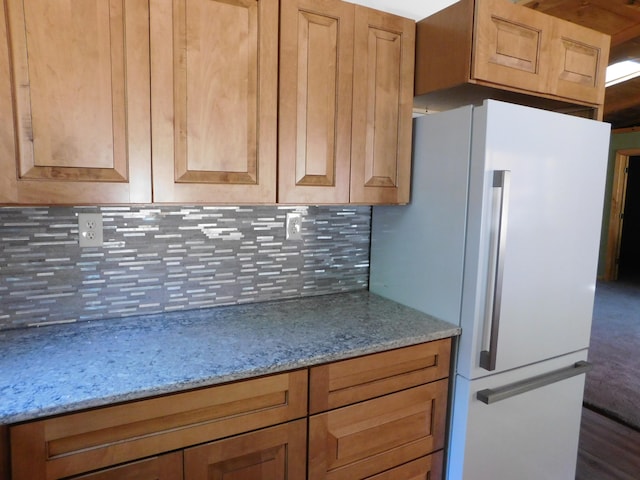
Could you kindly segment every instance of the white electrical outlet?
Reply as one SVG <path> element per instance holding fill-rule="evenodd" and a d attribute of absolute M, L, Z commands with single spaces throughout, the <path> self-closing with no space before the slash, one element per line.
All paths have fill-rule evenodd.
<path fill-rule="evenodd" d="M 78 220 L 79 244 L 80 247 L 99 247 L 103 245 L 103 222 L 101 213 L 78 213 Z"/>
<path fill-rule="evenodd" d="M 302 217 L 300 213 L 288 212 L 286 215 L 286 240 L 302 240 L 301 229 L 302 231 Z"/>

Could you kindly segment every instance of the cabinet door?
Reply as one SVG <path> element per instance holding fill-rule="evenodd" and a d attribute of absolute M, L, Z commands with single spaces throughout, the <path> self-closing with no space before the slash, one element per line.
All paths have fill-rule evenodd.
<path fill-rule="evenodd" d="M 415 22 L 411 20 L 356 5 L 355 16 L 353 113 L 351 165 L 351 203 L 382 204 L 408 203 L 410 186 L 412 117 L 415 38 Z"/>
<path fill-rule="evenodd" d="M 443 448 L 447 400 L 448 378 L 435 382 L 309 417 L 309 480 L 349 480 L 368 477 L 429 454 Z"/>
<path fill-rule="evenodd" d="M 604 103 L 605 88 L 604 88 L 606 68 L 608 62 L 610 38 L 608 35 L 555 18 L 551 39 L 552 45 L 549 61 L 551 62 L 549 78 L 551 93 L 563 97 L 585 102 L 600 104 Z"/>
<path fill-rule="evenodd" d="M 547 78 L 548 74 L 547 69 L 552 25 L 550 16 L 500 0 L 476 0 L 476 11 L 474 29 L 475 33 L 473 43 L 472 79 L 488 82 L 504 86 L 527 90 L 533 92 L 548 92 Z"/>
<path fill-rule="evenodd" d="M 151 0 L 151 70 L 153 178 L 154 202 L 243 203 L 266 203 L 275 201 L 276 177 L 278 0 Z"/>
<path fill-rule="evenodd" d="M 297 421 L 184 450 L 184 463 L 185 477 L 190 480 L 304 480 L 306 461 L 306 421 L 302 419 Z"/>
<path fill-rule="evenodd" d="M 112 468 L 72 478 L 74 480 L 183 480 L 183 469 L 182 452 L 175 452 L 168 454 L 158 456 Z"/>
<path fill-rule="evenodd" d="M 150 159 L 148 9 L 146 2 L 89 0 L 81 2 L 37 0 L 5 0 L 0 11 L 0 105 L 4 114 L 0 129 L 0 167 L 2 171 L 0 202 L 28 204 L 146 202 L 151 201 Z"/>
<path fill-rule="evenodd" d="M 353 48 L 353 5 L 337 0 L 282 0 L 281 7 L 279 147 L 278 198 L 279 203 L 349 203 L 349 170 L 350 166 Z"/>

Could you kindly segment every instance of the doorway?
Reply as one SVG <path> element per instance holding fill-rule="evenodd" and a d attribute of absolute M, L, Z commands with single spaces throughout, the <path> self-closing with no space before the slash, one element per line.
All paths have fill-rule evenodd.
<path fill-rule="evenodd" d="M 632 149 L 616 151 L 612 196 L 605 270 L 605 280 L 622 280 L 640 283 L 640 223 L 640 149 Z"/>
<path fill-rule="evenodd" d="M 623 214 L 623 220 L 618 261 L 618 279 L 635 283 L 640 281 L 640 163 L 640 156 L 630 156 L 627 169 L 627 182 Z"/>

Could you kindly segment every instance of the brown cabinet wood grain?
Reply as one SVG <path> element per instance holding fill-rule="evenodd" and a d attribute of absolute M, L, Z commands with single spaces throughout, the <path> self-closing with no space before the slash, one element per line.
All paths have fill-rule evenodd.
<path fill-rule="evenodd" d="M 379 204 L 405 204 L 409 202 L 410 185 L 415 34 L 415 24 L 412 20 L 356 5 L 355 10 L 354 72 L 350 203 Z"/>
<path fill-rule="evenodd" d="M 185 479 L 190 480 L 305 480 L 306 460 L 305 462 L 307 430 L 306 420 L 302 419 L 284 424 L 187 449 L 184 453 Z"/>
<path fill-rule="evenodd" d="M 153 140 L 152 145 L 154 202 L 239 203 L 275 203 L 276 197 L 277 109 L 278 61 L 278 0 L 151 0 L 151 91 Z"/>
<path fill-rule="evenodd" d="M 182 452 L 173 452 L 118 466 L 83 475 L 73 477 L 73 480 L 183 480 L 183 456 Z"/>
<path fill-rule="evenodd" d="M 494 98 L 556 110 L 571 112 L 591 112 L 592 118 L 601 118 L 604 99 L 605 72 L 609 54 L 610 36 L 595 31 L 504 0 L 463 0 L 417 23 L 416 57 L 415 104 L 423 107 L 435 109 L 476 102 L 482 98 Z"/>
<path fill-rule="evenodd" d="M 54 480 L 146 457 L 173 450 L 258 429 L 304 417 L 307 411 L 307 370 L 301 370 L 152 399 L 140 401 L 21 424 L 11 428 L 11 464 L 13 480 Z"/>
<path fill-rule="evenodd" d="M 311 416 L 309 422 L 309 480 L 329 479 L 334 480 L 348 480 L 368 477 L 426 455 L 443 448 L 447 403 L 448 379 L 443 379 L 435 382 L 394 393 L 363 402 Z"/>
<path fill-rule="evenodd" d="M 278 201 L 282 203 L 337 203 L 400 204 L 409 202 L 411 150 L 414 49 L 415 45 L 415 24 L 412 20 L 336 0 L 282 0 L 280 60 L 279 166 Z"/>
<path fill-rule="evenodd" d="M 185 203 L 242 204 L 294 203 L 299 204 L 385 204 L 408 203 L 409 191 L 415 21 L 337 0 L 215 0 L 85 1 L 71 6 L 65 2 L 4 0 L 0 15 L 0 109 L 9 114 L 0 125 L 0 204 L 39 204 Z"/>
<path fill-rule="evenodd" d="M 444 445 L 449 381 L 451 338 L 336 362 L 310 368 L 309 464 L 308 469 L 308 480 L 345 480 L 370 478 L 401 479 L 426 478 L 426 472 L 430 472 L 433 480 L 441 478 L 442 460 L 441 451 Z"/>
<path fill-rule="evenodd" d="M 338 0 L 281 0 L 280 83 L 278 200 L 282 203 L 349 203 L 349 179 L 351 148 L 351 123 L 353 76 L 353 33 L 354 5 Z"/>
<path fill-rule="evenodd" d="M 312 414 L 340 407 L 441 379 L 449 377 L 451 340 L 444 339 L 416 345 L 313 367 L 310 370 L 309 412 Z"/>
<path fill-rule="evenodd" d="M 434 453 L 381 473 L 367 478 L 367 480 L 439 480 L 442 478 L 443 462 L 443 451 L 438 451 Z"/>
<path fill-rule="evenodd" d="M 149 202 L 151 198 L 148 8 L 146 2 L 89 0 L 71 5 L 67 2 L 5 0 L 0 11 L 0 106 L 4 118 L 0 125 L 0 166 L 2 173 L 0 203 L 46 204 L 67 203 L 106 203 Z"/>

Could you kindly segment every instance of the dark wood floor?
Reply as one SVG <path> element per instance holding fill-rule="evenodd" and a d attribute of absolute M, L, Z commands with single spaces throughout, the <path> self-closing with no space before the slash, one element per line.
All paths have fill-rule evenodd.
<path fill-rule="evenodd" d="M 577 467 L 576 480 L 640 480 L 640 432 L 614 421 L 591 410 L 584 408 L 583 410 Z"/>

